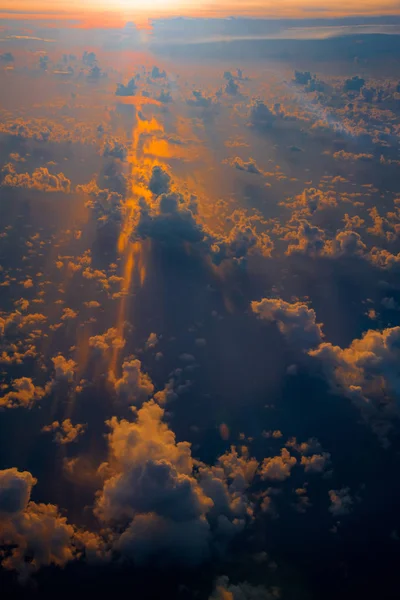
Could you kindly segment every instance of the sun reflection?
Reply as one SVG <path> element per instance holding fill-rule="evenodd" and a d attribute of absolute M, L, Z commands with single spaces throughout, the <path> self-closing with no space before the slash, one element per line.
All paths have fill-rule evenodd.
<path fill-rule="evenodd" d="M 152 167 L 158 164 L 158 160 L 169 157 L 168 146 L 161 143 L 157 136 L 164 133 L 164 126 L 153 116 L 149 119 L 143 118 L 142 111 L 145 106 L 158 103 L 151 99 L 134 97 L 132 101 L 137 111 L 137 116 L 133 131 L 131 148 L 128 158 L 131 185 L 130 194 L 126 201 L 123 221 L 117 244 L 117 249 L 123 263 L 122 274 L 120 305 L 118 311 L 117 321 L 115 326 L 119 336 L 123 337 L 123 331 L 127 315 L 128 305 L 132 300 L 131 291 L 133 280 L 141 287 L 145 283 L 146 275 L 145 244 L 140 241 L 132 242 L 131 237 L 135 221 L 138 215 L 139 202 L 142 197 L 151 202 L 152 194 L 148 188 L 147 183 Z M 114 347 L 112 354 L 109 371 L 109 379 L 113 380 L 116 374 L 120 352 L 120 348 Z M 143 150 L 146 144 L 150 146 L 152 150 L 150 154 Z M 146 142 L 142 141 L 146 138 Z"/>

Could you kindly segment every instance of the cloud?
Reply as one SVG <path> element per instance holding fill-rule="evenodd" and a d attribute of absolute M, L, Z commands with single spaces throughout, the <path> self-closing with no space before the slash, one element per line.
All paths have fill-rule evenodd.
<path fill-rule="evenodd" d="M 0 471 L 0 518 L 20 512 L 26 507 L 29 501 L 32 488 L 38 481 L 28 472 L 20 472 L 14 468 Z"/>
<path fill-rule="evenodd" d="M 285 448 L 282 448 L 280 456 L 271 457 L 265 458 L 261 466 L 260 471 L 261 478 L 264 480 L 268 480 L 283 481 L 289 477 L 291 473 L 291 470 L 297 462 L 296 458 L 290 455 L 289 451 Z"/>
<path fill-rule="evenodd" d="M 154 204 L 150 205 L 144 200 L 141 201 L 138 221 L 132 235 L 134 241 L 149 238 L 174 246 L 187 242 L 194 244 L 200 244 L 206 236 L 202 226 L 197 222 L 193 212 L 192 207 L 182 195 L 178 193 L 164 193 L 159 196 Z"/>
<path fill-rule="evenodd" d="M 166 517 L 191 520 L 201 516 L 205 500 L 192 476 L 193 466 L 189 443 L 183 442 L 176 443 L 174 433 L 161 420 L 165 411 L 151 400 L 144 404 L 137 414 L 137 421 L 132 423 L 124 420 L 120 421 L 114 416 L 108 423 L 111 430 L 109 437 L 111 457 L 115 463 L 115 475 L 107 479 L 97 503 L 96 511 L 103 521 L 122 523 L 134 518 L 137 513 L 145 513 L 158 512 Z"/>
<path fill-rule="evenodd" d="M 337 233 L 334 240 L 327 244 L 326 249 L 325 248 L 327 254 L 331 253 L 336 256 L 362 256 L 366 253 L 367 247 L 363 242 L 360 235 L 356 232 L 350 230 L 346 230 Z"/>
<path fill-rule="evenodd" d="M 304 468 L 305 472 L 310 472 L 319 473 L 323 472 L 329 463 L 330 459 L 330 454 L 325 452 L 321 454 L 313 454 L 310 456 L 302 456 L 301 460 L 301 464 Z"/>
<path fill-rule="evenodd" d="M 52 358 L 53 363 L 55 372 L 55 380 L 64 380 L 69 382 L 73 381 L 77 363 L 71 359 L 67 359 L 62 355 L 60 354 Z"/>
<path fill-rule="evenodd" d="M 251 309 L 260 319 L 276 323 L 282 334 L 290 341 L 303 347 L 311 347 L 319 344 L 323 340 L 322 326 L 316 322 L 316 316 L 315 311 L 302 302 L 289 303 L 277 298 L 264 298 L 259 302 L 253 301 L 251 304 Z"/>
<path fill-rule="evenodd" d="M 20 331 L 25 332 L 39 328 L 39 326 L 44 324 L 47 320 L 46 316 L 40 313 L 31 313 L 23 315 L 20 311 L 14 311 L 16 312 L 9 313 L 0 318 L 0 335 L 11 336 L 16 334 Z"/>
<path fill-rule="evenodd" d="M 78 144 L 93 143 L 98 139 L 91 124 L 79 122 L 74 120 L 67 128 L 63 123 L 56 119 L 44 118 L 26 118 L 11 116 L 0 121 L 0 132 L 14 137 L 18 140 L 31 140 L 35 142 L 45 143 L 50 141 L 59 144 L 66 142 L 73 142 Z"/>
<path fill-rule="evenodd" d="M 362 87 L 365 85 L 365 80 L 356 75 L 349 79 L 345 80 L 343 88 L 345 92 L 349 92 L 352 91 L 356 92 L 360 92 Z"/>
<path fill-rule="evenodd" d="M 234 96 L 238 95 L 240 91 L 240 85 L 235 81 L 233 77 L 229 78 L 226 84 L 224 89 L 225 93 L 229 95 Z"/>
<path fill-rule="evenodd" d="M 392 254 L 390 251 L 376 247 L 373 247 L 368 254 L 368 258 L 372 264 L 382 269 L 391 270 L 395 270 L 399 269 L 400 265 L 400 253 L 396 254 Z"/>
<path fill-rule="evenodd" d="M 311 356 L 319 360 L 328 381 L 334 391 L 343 393 L 348 397 L 360 408 L 367 419 L 372 418 L 375 426 L 379 428 L 379 421 L 385 421 L 393 417 L 398 413 L 397 405 L 400 394 L 400 375 L 398 369 L 400 357 L 400 327 L 394 327 L 379 331 L 369 330 L 359 339 L 353 340 L 349 346 L 343 349 L 326 342 L 320 344 L 316 349 L 308 351 Z"/>
<path fill-rule="evenodd" d="M 123 213 L 123 203 L 124 199 L 123 195 L 115 191 L 108 189 L 100 189 L 94 178 L 87 184 L 77 186 L 76 191 L 87 195 L 90 199 L 86 202 L 86 206 L 94 210 L 98 218 L 98 223 L 103 223 L 110 220 L 118 222 L 121 220 Z"/>
<path fill-rule="evenodd" d="M 84 65 L 92 67 L 96 65 L 97 63 L 97 58 L 96 54 L 92 51 L 87 51 L 86 49 L 83 53 L 82 57 L 82 61 Z"/>
<path fill-rule="evenodd" d="M 110 350 L 115 349 L 122 349 L 125 344 L 125 339 L 120 336 L 116 328 L 109 328 L 104 334 L 100 334 L 89 338 L 89 347 L 93 349 L 93 351 L 99 354 L 107 354 Z"/>
<path fill-rule="evenodd" d="M 209 108 L 216 104 L 213 98 L 211 97 L 204 96 L 202 91 L 193 90 L 192 94 L 192 98 L 187 99 L 186 101 L 189 106 L 203 108 Z"/>
<path fill-rule="evenodd" d="M 12 380 L 11 388 L 13 389 L 0 398 L 0 408 L 17 408 L 19 407 L 30 408 L 38 401 L 43 398 L 45 394 L 45 390 L 41 387 L 35 386 L 31 378 L 23 377 Z"/>
<path fill-rule="evenodd" d="M 126 85 L 119 83 L 117 84 L 117 88 L 115 94 L 116 96 L 125 97 L 133 96 L 136 94 L 137 86 L 135 77 L 132 77 Z"/>
<path fill-rule="evenodd" d="M 397 366 L 400 359 L 399 349 L 400 327 L 387 328 L 382 331 L 369 330 L 363 334 L 362 339 L 354 339 L 346 349 L 323 341 L 322 325 L 317 323 L 315 311 L 301 302 L 289 303 L 279 299 L 264 299 L 259 302 L 251 302 L 251 308 L 263 321 L 276 322 L 279 329 L 289 342 L 299 346 L 320 362 L 324 375 L 334 392 L 343 394 L 354 402 L 367 420 L 371 419 L 376 433 L 386 435 L 390 420 L 398 415 L 397 403 L 400 393 L 400 376 Z"/>
<path fill-rule="evenodd" d="M 107 77 L 107 74 L 104 72 L 102 70 L 98 65 L 94 65 L 89 69 L 86 76 L 88 81 L 97 81 L 98 79 Z M 70 69 L 67 70 L 70 72 Z"/>
<path fill-rule="evenodd" d="M 149 336 L 146 342 L 145 346 L 146 350 L 154 349 L 157 345 L 159 343 L 159 339 L 156 333 L 152 332 Z"/>
<path fill-rule="evenodd" d="M 162 79 L 166 78 L 166 74 L 165 70 L 161 71 L 158 66 L 153 66 L 151 73 L 151 78 L 154 79 Z"/>
<path fill-rule="evenodd" d="M 167 171 L 160 166 L 155 165 L 152 169 L 151 176 L 149 182 L 149 188 L 151 192 L 157 196 L 161 194 L 168 194 L 170 190 L 171 178 Z"/>
<path fill-rule="evenodd" d="M 0 471 L 0 544 L 7 549 L 0 559 L 2 567 L 9 570 L 16 570 L 23 581 L 41 567 L 53 564 L 61 567 L 74 558 L 76 551 L 73 545 L 74 529 L 59 512 L 56 506 L 52 505 L 40 504 L 30 501 L 31 488 L 36 484 L 36 479 L 28 472 L 21 472 L 13 468 Z"/>
<path fill-rule="evenodd" d="M 341 150 L 334 153 L 333 156 L 336 160 L 340 160 L 357 161 L 371 162 L 374 158 L 372 154 L 366 153 L 361 153 L 357 154 Z"/>
<path fill-rule="evenodd" d="M 107 140 L 104 145 L 102 151 L 102 156 L 109 158 L 116 158 L 122 161 L 126 160 L 128 154 L 128 150 L 124 143 L 117 140 Z"/>
<path fill-rule="evenodd" d="M 264 320 L 277 323 L 278 328 L 287 340 L 307 351 L 309 355 L 319 361 L 325 376 L 333 391 L 344 394 L 354 402 L 367 420 L 371 419 L 373 427 L 378 434 L 386 435 L 391 420 L 398 414 L 397 403 L 400 393 L 400 377 L 397 366 L 400 359 L 399 351 L 400 327 L 388 328 L 382 331 L 369 330 L 359 339 L 354 339 L 346 349 L 323 341 L 322 325 L 317 323 L 315 311 L 306 305 L 298 302 L 290 304 L 280 299 L 264 299 L 259 302 L 252 302 L 251 307 L 254 313 Z"/>
<path fill-rule="evenodd" d="M 313 215 L 316 211 L 337 206 L 336 194 L 332 191 L 324 191 L 314 188 L 306 188 L 290 202 L 285 201 L 280 203 L 281 206 L 292 209 L 301 209 L 296 213 L 296 217 L 307 217 Z"/>
<path fill-rule="evenodd" d="M 70 419 L 66 419 L 60 423 L 59 421 L 55 421 L 49 425 L 42 428 L 42 432 L 55 432 L 54 440 L 57 444 L 64 445 L 77 441 L 79 437 L 85 432 L 87 425 L 79 423 L 75 425 L 73 425 Z"/>
<path fill-rule="evenodd" d="M 210 558 L 214 548 L 223 549 L 235 533 L 241 530 L 250 516 L 250 505 L 245 494 L 258 463 L 246 457 L 241 458 L 233 450 L 219 459 L 215 468 L 200 464 L 196 473 L 189 442 L 176 442 L 175 435 L 163 421 L 164 410 L 153 401 L 149 401 L 138 410 L 135 423 L 113 417 L 108 423 L 110 428 L 109 441 L 110 455 L 109 462 L 99 470 L 105 474 L 104 485 L 98 496 L 95 512 L 104 524 L 115 529 L 113 547 L 125 556 L 131 558 L 139 565 L 149 563 L 165 566 L 173 564 L 196 565 Z"/>
<path fill-rule="evenodd" d="M 276 119 L 276 116 L 268 107 L 263 101 L 259 99 L 254 99 L 250 105 L 249 110 L 249 120 L 250 124 L 256 128 L 261 129 L 271 126 Z"/>
<path fill-rule="evenodd" d="M 160 102 L 165 104 L 173 102 L 173 99 L 171 94 L 169 90 L 161 90 L 157 98 L 156 99 Z"/>
<path fill-rule="evenodd" d="M 1 54 L 0 55 L 0 62 L 10 63 L 14 62 L 15 59 L 12 53 L 10 52 L 5 52 Z"/>
<path fill-rule="evenodd" d="M 311 225 L 307 220 L 300 220 L 298 228 L 287 233 L 284 239 L 290 241 L 295 241 L 294 245 L 290 243 L 285 254 L 289 255 L 299 253 L 315 256 L 323 253 L 325 246 L 325 233 L 323 230 L 316 226 Z"/>
<path fill-rule="evenodd" d="M 235 157 L 229 161 L 229 165 L 230 164 L 238 170 L 245 171 L 249 173 L 256 174 L 262 174 L 262 172 L 254 160 L 255 159 L 250 158 L 247 162 L 242 160 L 240 157 Z"/>
<path fill-rule="evenodd" d="M 249 254 L 258 254 L 266 257 L 270 256 L 274 246 L 269 236 L 265 233 L 258 234 L 254 225 L 245 218 L 233 215 L 231 218 L 234 224 L 232 228 L 226 236 L 216 237 L 212 242 L 213 261 L 218 264 L 227 259 L 231 259 L 238 264 L 243 264 Z"/>
<path fill-rule="evenodd" d="M 150 238 L 170 247 L 182 247 L 185 243 L 189 243 L 205 254 L 210 256 L 212 261 L 218 266 L 222 261 L 231 259 L 238 264 L 243 264 L 248 253 L 257 253 L 264 256 L 269 256 L 273 248 L 273 243 L 266 233 L 257 233 L 254 224 L 239 211 L 231 215 L 232 229 L 225 235 L 217 235 L 199 221 L 197 214 L 197 197 L 174 191 L 175 187 L 170 181 L 169 176 L 165 170 L 156 166 L 152 171 L 150 182 L 155 195 L 164 188 L 171 191 L 159 194 L 155 199 L 148 201 L 142 198 L 139 202 L 139 208 L 131 234 L 131 240 L 136 241 Z"/>
<path fill-rule="evenodd" d="M 64 321 L 72 320 L 77 318 L 78 314 L 77 312 L 70 308 L 66 307 L 67 308 L 63 308 L 63 313 L 61 317 L 61 320 Z"/>
<path fill-rule="evenodd" d="M 333 516 L 343 516 L 349 514 L 353 505 L 353 501 L 349 493 L 349 488 L 344 488 L 337 490 L 329 490 L 329 496 L 331 503 L 329 510 Z"/>
<path fill-rule="evenodd" d="M 294 74 L 294 83 L 298 84 L 299 85 L 306 85 L 311 81 L 312 77 L 311 73 L 308 71 L 303 72 L 299 71 L 296 70 Z"/>
<path fill-rule="evenodd" d="M 46 167 L 40 167 L 34 170 L 32 174 L 26 173 L 17 173 L 14 166 L 9 162 L 2 170 L 2 181 L 1 185 L 7 187 L 16 187 L 33 189 L 45 192 L 60 192 L 69 193 L 71 189 L 71 182 L 62 172 L 53 176 Z"/>
<path fill-rule="evenodd" d="M 246 581 L 235 584 L 230 583 L 228 576 L 221 576 L 216 580 L 215 588 L 208 600 L 278 600 L 281 596 L 279 588 L 275 587 L 268 589 L 261 585 L 252 585 Z"/>
<path fill-rule="evenodd" d="M 121 378 L 114 381 L 115 390 L 119 399 L 125 403 L 133 404 L 137 404 L 142 402 L 154 393 L 154 386 L 149 376 L 141 371 L 141 362 L 137 359 L 127 359 L 123 362 L 122 369 L 122 374 Z"/>

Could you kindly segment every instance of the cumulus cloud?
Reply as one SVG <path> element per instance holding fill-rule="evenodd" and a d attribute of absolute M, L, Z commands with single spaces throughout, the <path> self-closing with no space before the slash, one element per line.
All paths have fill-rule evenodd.
<path fill-rule="evenodd" d="M 391 270 L 397 271 L 400 266 L 400 253 L 396 254 L 391 253 L 389 250 L 375 247 L 374 246 L 368 254 L 368 258 L 372 264 L 382 269 Z"/>
<path fill-rule="evenodd" d="M 119 83 L 118 82 L 115 94 L 117 96 L 123 97 L 134 96 L 136 92 L 137 88 L 136 80 L 134 76 L 133 78 L 130 79 L 126 85 Z"/>
<path fill-rule="evenodd" d="M 327 254 L 331 253 L 337 256 L 363 256 L 367 249 L 366 245 L 364 244 L 360 235 L 356 232 L 350 230 L 346 230 L 337 233 L 334 240 L 331 243 L 331 250 L 327 250 Z"/>
<path fill-rule="evenodd" d="M 166 74 L 165 70 L 159 70 L 161 69 L 157 66 L 153 66 L 151 73 L 151 78 L 154 79 L 162 79 L 166 78 Z"/>
<path fill-rule="evenodd" d="M 188 242 L 196 244 L 203 241 L 205 234 L 202 226 L 197 222 L 190 205 L 182 195 L 178 193 L 162 193 L 157 199 L 155 203 L 151 206 L 143 200 L 141 202 L 139 216 L 136 226 L 132 234 L 134 240 L 150 238 L 173 246 Z"/>
<path fill-rule="evenodd" d="M 249 254 L 253 253 L 261 255 L 266 257 L 270 256 L 274 246 L 269 236 L 265 233 L 258 234 L 253 225 L 245 219 L 239 217 L 238 219 L 233 219 L 234 225 L 227 235 L 214 238 L 212 242 L 213 261 L 217 264 L 226 259 L 232 259 L 239 264 L 243 264 Z"/>
<path fill-rule="evenodd" d="M 1 313 L 4 315 L 0 319 L 0 335 L 11 336 L 18 334 L 18 332 L 28 332 L 33 330 L 31 329 L 37 329 L 47 321 L 47 317 L 40 313 L 33 313 L 23 314 L 19 311 L 8 313 Z"/>
<path fill-rule="evenodd" d="M 156 333 L 152 332 L 149 336 L 146 342 L 145 346 L 146 350 L 154 349 L 157 345 L 159 343 L 159 339 Z"/>
<path fill-rule="evenodd" d="M 10 391 L 0 398 L 0 408 L 17 408 L 19 407 L 30 408 L 45 395 L 45 391 L 42 387 L 35 386 L 31 378 L 26 377 L 22 377 L 14 380 L 11 385 L 12 389 Z"/>
<path fill-rule="evenodd" d="M 64 174 L 60 173 L 55 175 L 51 174 L 46 167 L 40 167 L 34 171 L 31 175 L 28 173 L 17 173 L 14 166 L 9 162 L 2 170 L 2 181 L 1 185 L 7 187 L 17 187 L 33 189 L 45 192 L 60 192 L 69 193 L 71 189 L 71 184 L 70 180 L 66 178 Z"/>
<path fill-rule="evenodd" d="M 122 374 L 121 378 L 114 381 L 115 390 L 119 399 L 124 402 L 136 404 L 142 402 L 154 393 L 154 386 L 149 376 L 141 371 L 141 361 L 133 358 L 124 360 L 122 367 Z"/>
<path fill-rule="evenodd" d="M 353 501 L 349 493 L 349 488 L 344 488 L 337 490 L 329 490 L 329 496 L 331 504 L 329 510 L 333 516 L 341 516 L 349 514 L 353 505 Z"/>
<path fill-rule="evenodd" d="M 343 349 L 326 342 L 320 344 L 316 349 L 308 351 L 310 355 L 320 361 L 325 375 L 333 390 L 343 393 L 351 399 L 361 408 L 364 415 L 375 419 L 386 419 L 397 414 L 397 405 L 400 392 L 400 376 L 398 368 L 400 357 L 400 327 L 394 327 L 380 331 L 368 330 L 361 339 L 354 339 L 349 347 Z"/>
<path fill-rule="evenodd" d="M 55 380 L 64 380 L 69 382 L 73 382 L 75 371 L 77 366 L 76 362 L 71 359 L 67 359 L 62 355 L 60 354 L 52 358 L 53 363 L 55 372 Z"/>
<path fill-rule="evenodd" d="M 289 451 L 285 448 L 283 448 L 279 456 L 265 458 L 261 466 L 260 471 L 261 478 L 264 480 L 268 480 L 283 481 L 289 477 L 291 473 L 291 470 L 297 462 L 296 458 L 290 455 Z"/>
<path fill-rule="evenodd" d="M 109 220 L 120 221 L 122 216 L 124 199 L 123 195 L 115 191 L 108 189 L 102 189 L 101 190 L 94 179 L 87 184 L 77 186 L 77 192 L 87 195 L 90 199 L 86 202 L 86 206 L 94 210 L 98 218 L 99 224 Z"/>
<path fill-rule="evenodd" d="M 104 334 L 100 334 L 89 338 L 89 347 L 93 349 L 93 351 L 99 354 L 105 354 L 113 349 L 121 349 L 125 346 L 125 341 L 119 334 L 116 328 L 109 328 Z"/>
<path fill-rule="evenodd" d="M 236 80 L 232 77 L 228 79 L 224 89 L 225 93 L 232 96 L 237 96 L 240 91 L 240 85 L 235 81 Z"/>
<path fill-rule="evenodd" d="M 305 304 L 300 302 L 290 303 L 278 298 L 264 298 L 259 302 L 253 301 L 251 304 L 252 311 L 262 319 L 271 322 L 275 322 L 283 335 L 290 341 L 303 347 L 311 347 L 317 345 L 321 342 L 323 337 L 322 326 L 316 322 L 316 315 L 314 310 L 310 308 Z"/>
<path fill-rule="evenodd" d="M 256 174 L 261 174 L 262 172 L 260 168 L 257 165 L 254 159 L 250 158 L 247 162 L 242 160 L 240 157 L 236 157 L 229 161 L 232 166 L 241 171 L 245 171 L 249 173 Z"/>
<path fill-rule="evenodd" d="M 366 153 L 355 153 L 347 152 L 343 150 L 341 150 L 334 153 L 333 156 L 336 160 L 362 161 L 367 162 L 371 162 L 374 158 L 372 154 Z"/>
<path fill-rule="evenodd" d="M 311 72 L 307 71 L 303 72 L 295 70 L 294 75 L 294 83 L 298 84 L 299 85 L 307 85 L 310 81 L 312 78 Z"/>
<path fill-rule="evenodd" d="M 202 91 L 194 90 L 192 93 L 192 98 L 187 99 L 186 103 L 190 106 L 202 108 L 208 108 L 212 107 L 215 103 L 212 97 L 204 96 Z"/>
<path fill-rule="evenodd" d="M 62 322 L 63 321 L 66 321 L 71 320 L 77 318 L 78 314 L 77 312 L 72 309 L 68 307 L 63 309 L 63 313 L 61 317 Z"/>
<path fill-rule="evenodd" d="M 163 421 L 164 410 L 153 401 L 149 401 L 138 410 L 136 422 L 120 421 L 114 416 L 108 423 L 111 430 L 109 437 L 110 461 L 99 470 L 105 474 L 104 486 L 98 496 L 95 512 L 101 521 L 115 529 L 113 545 L 122 555 L 131 558 L 138 564 L 155 563 L 161 565 L 177 564 L 196 565 L 209 558 L 217 546 L 220 550 L 244 524 L 250 518 L 251 510 L 245 492 L 257 466 L 257 462 L 245 457 L 240 457 L 233 451 L 220 458 L 216 466 L 211 469 L 201 463 L 196 471 L 189 442 L 176 442 L 175 435 Z"/>
<path fill-rule="evenodd" d="M 20 472 L 14 468 L 0 471 L 0 514 L 3 518 L 8 515 L 12 515 L 21 511 L 27 506 L 30 498 L 32 487 L 38 482 L 28 471 Z"/>
<path fill-rule="evenodd" d="M 344 85 L 344 91 L 347 92 L 360 92 L 362 87 L 365 85 L 365 80 L 357 75 L 345 80 Z"/>
<path fill-rule="evenodd" d="M 336 193 L 332 192 L 327 192 L 314 188 L 306 188 L 290 202 L 285 201 L 280 203 L 281 206 L 293 209 L 299 209 L 298 215 L 300 216 L 307 217 L 313 215 L 316 211 L 325 209 L 331 207 L 337 207 Z"/>
<path fill-rule="evenodd" d="M 261 585 L 252 585 L 246 581 L 236 584 L 232 584 L 227 576 L 220 576 L 216 582 L 214 591 L 208 600 L 277 600 L 281 596 L 279 588 L 275 587 L 268 589 Z"/>
<path fill-rule="evenodd" d="M 169 90 L 161 90 L 157 98 L 158 101 L 165 104 L 173 102 L 173 99 L 171 94 Z"/>
<path fill-rule="evenodd" d="M 319 473 L 323 472 L 329 463 L 330 459 L 330 454 L 325 452 L 321 454 L 313 454 L 310 456 L 302 456 L 301 460 L 301 464 L 304 468 L 305 472 Z"/>
<path fill-rule="evenodd" d="M 254 224 L 239 212 L 232 215 L 230 220 L 233 224 L 231 230 L 225 235 L 218 235 L 202 224 L 197 214 L 197 196 L 179 193 L 171 183 L 167 172 L 160 167 L 153 167 L 150 181 L 151 189 L 155 196 L 151 202 L 140 198 L 138 210 L 133 225 L 131 236 L 132 241 L 143 240 L 149 238 L 170 247 L 182 247 L 185 243 L 189 243 L 200 251 L 209 256 L 214 263 L 218 265 L 223 261 L 230 259 L 239 264 L 243 264 L 248 254 L 255 253 L 265 256 L 269 256 L 273 248 L 273 243 L 265 232 L 257 233 Z M 164 189 L 171 189 L 167 192 L 159 193 Z"/>
<path fill-rule="evenodd" d="M 311 225 L 307 220 L 300 219 L 298 228 L 287 233 L 284 239 L 291 242 L 296 242 L 294 243 L 290 243 L 285 254 L 289 255 L 299 253 L 305 254 L 313 256 L 320 254 L 325 250 L 325 233 L 323 230 L 316 226 Z"/>
<path fill-rule="evenodd" d="M 128 154 L 128 150 L 124 143 L 117 140 L 109 140 L 105 142 L 102 151 L 102 156 L 109 158 L 115 158 L 119 159 L 124 162 Z"/>
<path fill-rule="evenodd" d="M 279 330 L 291 343 L 299 345 L 302 349 L 307 350 L 309 355 L 318 360 L 332 391 L 343 394 L 352 400 L 361 410 L 366 419 L 371 419 L 376 432 L 385 435 L 391 418 L 398 416 L 398 400 L 400 392 L 400 377 L 398 366 L 400 358 L 399 351 L 400 327 L 388 328 L 382 331 L 369 330 L 363 334 L 362 339 L 354 339 L 346 349 L 323 341 L 322 325 L 317 323 L 315 311 L 303 303 L 289 303 L 279 299 L 264 299 L 259 302 L 252 302 L 251 307 L 254 313 L 264 320 L 277 323 Z M 304 464 L 309 463 L 308 459 Z"/>
<path fill-rule="evenodd" d="M 261 129 L 271 126 L 276 119 L 276 116 L 263 101 L 259 99 L 254 99 L 249 108 L 249 120 L 250 124 L 256 128 Z"/>
<path fill-rule="evenodd" d="M 79 424 L 73 425 L 70 419 L 66 419 L 61 422 L 55 421 L 49 425 L 42 428 L 42 431 L 46 433 L 51 432 L 55 433 L 54 437 L 54 441 L 58 444 L 63 445 L 71 443 L 77 441 L 80 436 L 85 432 L 86 428 L 86 424 Z"/>
<path fill-rule="evenodd" d="M 6 549 L 0 559 L 2 567 L 9 570 L 16 570 L 22 579 L 26 579 L 33 573 L 43 566 L 52 565 L 63 566 L 75 557 L 76 551 L 73 544 L 74 528 L 68 524 L 66 518 L 61 516 L 56 506 L 40 504 L 30 501 L 31 490 L 37 481 L 28 471 L 21 472 L 13 468 L 0 471 L 0 544 Z"/>
<path fill-rule="evenodd" d="M 155 165 L 152 169 L 152 173 L 149 182 L 149 188 L 151 192 L 157 196 L 161 194 L 167 194 L 170 190 L 171 178 L 167 171 L 160 166 Z"/>

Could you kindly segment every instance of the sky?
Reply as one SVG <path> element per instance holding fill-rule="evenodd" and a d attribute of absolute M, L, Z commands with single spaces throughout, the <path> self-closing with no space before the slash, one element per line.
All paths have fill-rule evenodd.
<path fill-rule="evenodd" d="M 400 549 L 400 285 L 400 16 L 395 3 L 231 3 L 153 2 L 150 10 L 135 2 L 15 2 L 0 2 L 0 279 L 0 589 L 5 598 L 37 600 L 98 597 L 179 600 L 398 600 Z"/>
<path fill-rule="evenodd" d="M 0 8 L 3 12 L 3 19 L 9 13 L 9 18 L 15 18 L 18 14 L 36 18 L 47 16 L 71 16 L 85 21 L 86 26 L 92 26 L 100 20 L 104 25 L 108 20 L 135 19 L 140 23 L 156 18 L 164 18 L 174 16 L 199 17 L 216 17 L 239 16 L 274 18 L 299 18 L 365 15 L 392 15 L 400 13 L 400 8 L 397 0 L 386 0 L 378 3 L 374 0 L 331 0 L 321 5 L 320 0 L 282 0 L 278 3 L 270 0 L 242 0 L 211 2 L 188 0 L 155 0 L 149 4 L 134 0 L 87 0 L 84 4 L 77 0 L 2 0 Z"/>

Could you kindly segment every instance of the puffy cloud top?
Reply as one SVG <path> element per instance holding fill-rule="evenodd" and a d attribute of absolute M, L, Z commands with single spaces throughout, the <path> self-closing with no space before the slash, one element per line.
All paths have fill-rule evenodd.
<path fill-rule="evenodd" d="M 153 401 L 148 401 L 138 411 L 135 423 L 113 417 L 108 423 L 111 430 L 109 437 L 110 459 L 100 470 L 105 476 L 104 486 L 97 500 L 96 513 L 104 523 L 117 527 L 114 537 L 114 548 L 125 556 L 133 558 L 138 565 L 151 560 L 163 565 L 172 563 L 197 564 L 210 557 L 213 550 L 217 547 L 221 550 L 251 515 L 250 505 L 245 492 L 254 475 L 258 462 L 245 456 L 241 457 L 233 450 L 220 458 L 214 468 L 200 464 L 197 471 L 191 452 L 190 443 L 176 442 L 175 435 L 163 421 L 164 410 Z"/>
<path fill-rule="evenodd" d="M 288 340 L 306 347 L 311 347 L 319 344 L 322 340 L 323 336 L 321 324 L 316 323 L 316 315 L 314 310 L 309 308 L 306 304 L 300 302 L 292 303 L 288 303 L 281 299 L 271 299 L 265 298 L 258 302 L 255 301 L 251 303 L 251 307 L 254 313 L 258 315 L 261 319 L 272 322 L 276 322 L 280 331 Z"/>
<path fill-rule="evenodd" d="M 0 520 L 2 516 L 10 516 L 25 509 L 30 499 L 32 487 L 36 484 L 37 480 L 28 471 L 20 472 L 15 468 L 7 469 L 0 472 Z"/>

